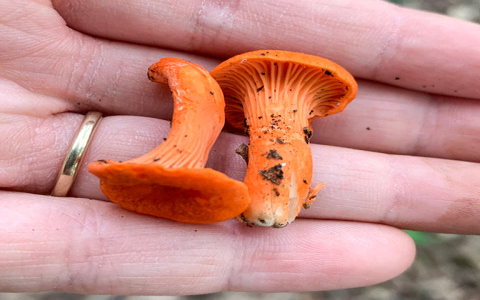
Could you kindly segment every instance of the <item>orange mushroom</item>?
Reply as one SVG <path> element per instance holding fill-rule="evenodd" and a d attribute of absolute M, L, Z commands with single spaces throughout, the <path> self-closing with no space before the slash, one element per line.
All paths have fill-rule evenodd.
<path fill-rule="evenodd" d="M 235 127 L 244 130 L 250 137 L 247 172 L 244 181 L 248 187 L 252 203 L 239 218 L 244 222 L 260 226 L 283 227 L 295 219 L 302 207 L 308 208 L 324 184 L 318 183 L 310 190 L 312 178 L 312 158 L 309 144 L 312 133 L 311 121 L 315 117 L 322 117 L 340 112 L 355 98 L 357 90 L 357 85 L 353 77 L 343 68 L 329 60 L 310 55 L 285 51 L 267 50 L 246 53 L 234 57 L 220 64 L 210 73 L 220 85 L 223 91 L 226 103 L 226 117 L 228 122 Z"/>
<path fill-rule="evenodd" d="M 171 130 L 165 142 L 150 152 L 137 158 L 123 162 L 107 160 L 96 161 L 89 165 L 88 170 L 101 179 L 101 189 L 110 200 L 129 210 L 145 214 L 166 218 L 185 223 L 210 223 L 223 221 L 237 216 L 246 209 L 249 203 L 248 191 L 244 183 L 234 180 L 219 172 L 212 169 L 204 168 L 210 151 L 224 124 L 224 99 L 221 89 L 208 72 L 198 65 L 176 58 L 164 58 L 149 68 L 148 75 L 149 79 L 156 82 L 168 83 L 174 99 L 174 109 Z"/>

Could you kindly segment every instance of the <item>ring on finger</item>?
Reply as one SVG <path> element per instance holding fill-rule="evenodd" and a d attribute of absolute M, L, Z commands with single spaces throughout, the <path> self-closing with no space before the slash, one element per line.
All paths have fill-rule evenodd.
<path fill-rule="evenodd" d="M 61 197 L 65 197 L 71 188 L 78 173 L 78 169 L 81 164 L 96 129 L 102 118 L 102 114 L 99 112 L 88 112 L 76 133 L 59 173 L 54 187 L 51 193 L 52 196 Z"/>

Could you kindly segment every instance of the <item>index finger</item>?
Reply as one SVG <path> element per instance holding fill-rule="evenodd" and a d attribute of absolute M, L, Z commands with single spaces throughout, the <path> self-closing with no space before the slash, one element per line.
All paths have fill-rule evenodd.
<path fill-rule="evenodd" d="M 163 0 L 157 1 L 141 0 L 133 3 L 118 0 L 103 2 L 88 0 L 84 1 L 56 0 L 55 7 L 71 27 L 80 31 L 102 37 L 224 57 L 255 49 L 267 48 L 291 50 L 323 56 L 341 64 L 356 76 L 427 92 L 474 98 L 478 98 L 480 88 L 476 80 L 476 73 L 480 66 L 480 26 L 470 23 L 434 14 L 401 8 L 383 1 L 373 0 L 358 1 L 292 0 L 280 2 L 273 0 L 219 1 L 181 1 Z"/>

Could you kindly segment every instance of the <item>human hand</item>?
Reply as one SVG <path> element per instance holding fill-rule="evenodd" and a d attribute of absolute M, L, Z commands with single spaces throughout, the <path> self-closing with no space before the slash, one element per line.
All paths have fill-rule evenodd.
<path fill-rule="evenodd" d="M 435 15 L 398 8 L 383 1 L 227 1 L 52 1 L 17 0 L 0 3 L 0 105 L 0 183 L 3 208 L 0 212 L 0 290 L 13 292 L 51 290 L 98 294 L 194 294 L 225 290 L 274 292 L 337 289 L 373 284 L 394 277 L 410 266 L 414 255 L 414 245 L 407 235 L 394 227 L 437 232 L 479 234 L 480 179 L 480 102 L 477 70 L 480 66 L 479 26 Z M 339 63 L 359 78 L 359 95 L 343 113 L 314 121 L 312 148 L 315 163 L 313 182 L 327 183 L 315 203 L 294 222 L 284 229 L 248 228 L 234 220 L 210 225 L 190 225 L 134 214 L 104 200 L 96 178 L 85 170 L 88 162 L 105 158 L 124 160 L 141 155 L 161 143 L 168 133 L 172 106 L 168 88 L 148 82 L 146 68 L 166 55 L 185 58 L 211 69 L 222 59 L 253 49 L 282 49 L 320 55 Z M 66 153 L 85 112 L 97 110 L 107 115 L 99 126 L 70 194 L 73 198 L 48 197 Z M 209 166 L 241 181 L 246 166 L 233 150 L 247 138 L 226 133 L 221 136 L 212 152 Z"/>

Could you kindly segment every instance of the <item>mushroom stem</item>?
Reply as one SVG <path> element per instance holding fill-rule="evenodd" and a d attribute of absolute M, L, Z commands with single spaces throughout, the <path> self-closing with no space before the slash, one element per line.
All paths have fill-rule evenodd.
<path fill-rule="evenodd" d="M 171 129 L 166 141 L 151 152 L 127 162 L 142 163 L 148 163 L 153 162 L 167 168 L 204 168 L 207 161 L 209 152 L 224 125 L 224 107 L 223 94 L 214 80 L 204 69 L 183 60 L 172 58 L 168 58 L 154 64 L 149 68 L 148 76 L 151 81 L 169 84 L 174 100 L 174 108 Z"/>
<path fill-rule="evenodd" d="M 89 165 L 89 171 L 101 179 L 100 185 L 103 192 L 110 200 L 127 209 L 137 212 L 188 223 L 210 223 L 223 221 L 238 216 L 249 204 L 248 190 L 244 183 L 232 179 L 221 173 L 211 169 L 204 169 L 210 150 L 224 125 L 224 109 L 225 105 L 222 91 L 215 80 L 202 67 L 178 58 L 165 58 L 150 67 L 148 74 L 149 79 L 156 82 L 168 83 L 174 99 L 174 108 L 171 130 L 165 142 L 150 152 L 137 158 L 122 162 L 107 160 L 96 161 Z"/>
<path fill-rule="evenodd" d="M 243 103 L 246 118 L 245 123 L 250 137 L 249 152 L 249 160 L 244 181 L 248 187 L 250 196 L 252 202 L 240 218 L 261 226 L 283 227 L 295 219 L 302 207 L 306 207 L 324 184 L 320 183 L 310 190 L 313 167 L 311 149 L 309 144 L 312 132 L 308 115 L 312 107 L 302 102 L 305 98 L 292 97 L 290 94 L 298 93 L 299 86 L 288 88 L 289 93 L 283 92 L 285 88 L 281 86 L 277 88 L 265 87 L 254 96 L 257 101 L 247 101 Z"/>
<path fill-rule="evenodd" d="M 252 201 L 249 207 L 242 215 L 243 219 L 258 225 L 265 226 L 283 227 L 295 219 L 301 208 L 309 199 L 309 194 L 312 175 L 312 164 L 311 149 L 305 141 L 304 136 L 300 131 L 291 132 L 287 135 L 279 129 L 268 131 L 264 129 L 256 129 L 250 131 L 249 159 L 250 159 L 244 181 L 248 187 Z"/>

